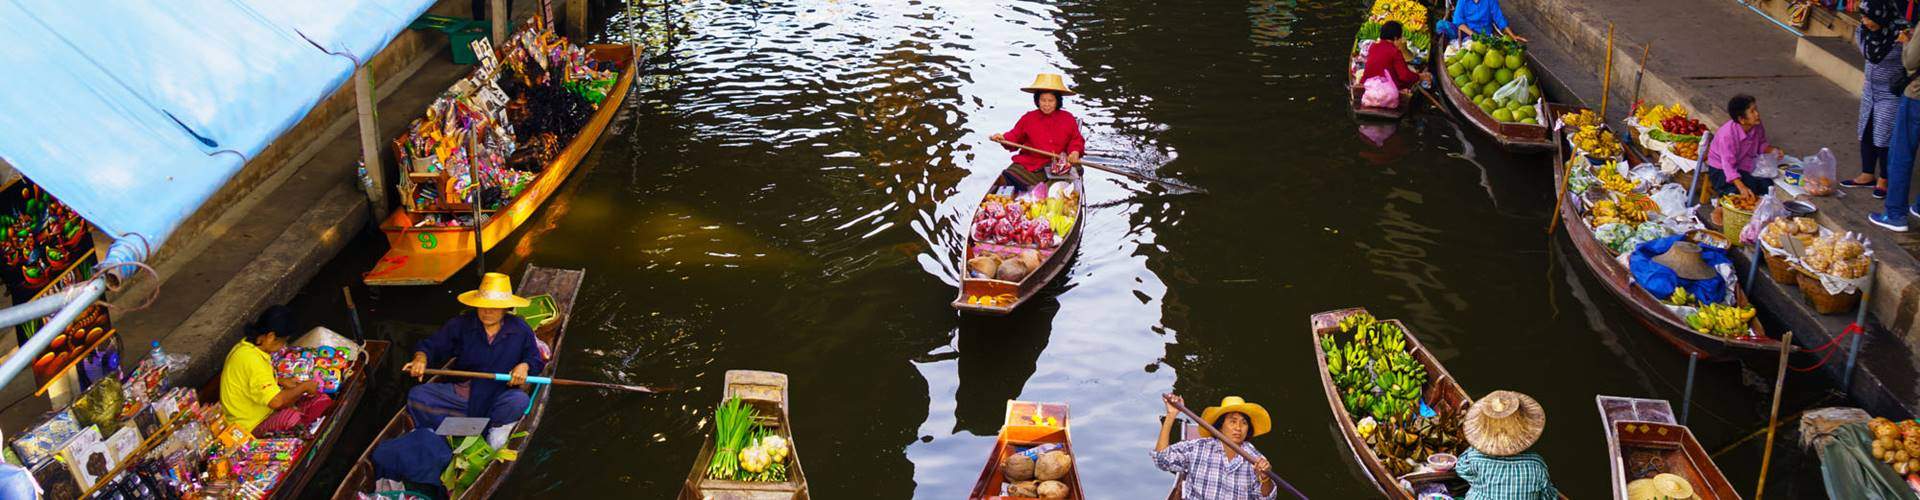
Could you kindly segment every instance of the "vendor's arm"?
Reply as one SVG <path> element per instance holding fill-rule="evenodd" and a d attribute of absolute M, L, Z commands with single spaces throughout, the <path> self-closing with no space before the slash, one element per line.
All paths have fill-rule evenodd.
<path fill-rule="evenodd" d="M 268 401 L 268 406 L 276 410 L 282 409 L 292 405 L 296 402 L 303 396 L 310 393 L 317 392 L 318 388 L 317 382 L 313 381 L 308 381 L 304 382 L 300 382 L 284 390 L 280 390 Z"/>
<path fill-rule="evenodd" d="M 1908 72 L 1913 72 L 1920 69 L 1920 36 L 1912 36 L 1909 32 L 1903 46 L 1902 61 L 1904 69 Z M 1891 89 L 1896 94 L 1902 94 L 1905 89 Z"/>
<path fill-rule="evenodd" d="M 461 338 L 461 330 L 466 316 L 464 314 L 451 319 L 432 335 L 416 344 L 412 360 L 403 367 L 404 371 L 416 378 L 422 377 L 429 363 L 444 362 L 459 353 Z"/>
<path fill-rule="evenodd" d="M 1171 436 L 1180 414 L 1175 405 L 1183 405 L 1183 399 L 1177 395 L 1167 394 L 1162 397 L 1168 411 L 1162 420 L 1161 428 L 1150 456 L 1156 467 L 1164 471 L 1175 473 L 1186 473 L 1192 456 L 1191 449 L 1198 440 L 1170 444 Z"/>
<path fill-rule="evenodd" d="M 1457 1 L 1448 21 L 1456 28 L 1459 33 L 1465 37 L 1470 37 L 1475 33 L 1468 25 L 1466 13 L 1471 0 L 1460 0 Z"/>
<path fill-rule="evenodd" d="M 1390 51 L 1388 67 L 1394 79 L 1400 88 L 1404 89 L 1410 87 L 1421 80 L 1421 75 L 1410 68 L 1404 56 L 1399 49 L 1395 47 Z"/>

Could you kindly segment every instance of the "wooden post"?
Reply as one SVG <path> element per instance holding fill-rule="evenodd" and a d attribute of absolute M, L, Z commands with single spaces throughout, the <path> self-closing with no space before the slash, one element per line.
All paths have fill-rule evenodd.
<path fill-rule="evenodd" d="M 488 18 L 491 24 L 491 44 L 497 47 L 503 46 L 506 39 L 508 27 L 508 21 L 512 14 L 508 11 L 506 0 L 489 0 L 489 11 Z"/>
<path fill-rule="evenodd" d="M 386 195 L 388 187 L 383 166 L 380 144 L 372 72 L 368 67 L 362 65 L 357 68 L 353 76 L 358 120 L 359 136 L 364 164 L 371 182 L 367 194 L 375 221 L 385 220 L 388 209 Z"/>
<path fill-rule="evenodd" d="M 1762 464 L 1754 498 L 1760 500 L 1763 496 L 1767 473 L 1770 463 L 1778 417 L 1778 412 L 1784 387 L 1784 379 L 1788 371 L 1788 356 L 1791 351 L 1793 333 L 1789 331 L 1783 335 L 1779 358 L 1778 369 L 1772 402 L 1770 419 L 1767 431 Z"/>
<path fill-rule="evenodd" d="M 589 39 L 588 26 L 588 21 L 591 3 L 587 0 L 566 0 L 567 36 L 579 43 L 584 43 Z"/>
<path fill-rule="evenodd" d="M 1609 22 L 1608 36 L 1604 58 L 1603 75 L 1603 89 L 1599 115 L 1603 121 L 1606 119 L 1610 94 L 1610 86 L 1614 38 L 1614 27 L 1613 23 Z"/>

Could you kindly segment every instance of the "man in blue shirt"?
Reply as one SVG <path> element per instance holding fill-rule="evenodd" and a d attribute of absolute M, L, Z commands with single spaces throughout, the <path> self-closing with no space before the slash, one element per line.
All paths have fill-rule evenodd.
<path fill-rule="evenodd" d="M 446 417 L 477 417 L 489 419 L 489 442 L 497 448 L 506 436 L 505 432 L 525 414 L 530 400 L 528 393 L 515 388 L 525 385 L 527 374 L 540 372 L 545 360 L 533 331 L 524 320 L 507 312 L 507 308 L 527 306 L 529 300 L 513 294 L 509 277 L 499 273 L 486 273 L 479 289 L 461 294 L 458 300 L 476 310 L 452 318 L 438 331 L 417 345 L 412 360 L 402 368 L 408 375 L 420 378 L 430 363 L 444 363 L 450 359 L 455 370 L 510 374 L 510 381 L 466 380 L 422 384 L 409 390 L 407 410 L 418 428 L 437 428 Z"/>
<path fill-rule="evenodd" d="M 1442 23 L 1446 25 L 1451 25 L 1461 38 L 1470 38 L 1474 35 L 1483 33 L 1492 36 L 1504 35 L 1525 44 L 1527 39 L 1515 33 L 1511 29 L 1498 0 L 1458 0 L 1450 17 Z M 1446 26 L 1442 26 L 1440 33 L 1447 33 Z"/>

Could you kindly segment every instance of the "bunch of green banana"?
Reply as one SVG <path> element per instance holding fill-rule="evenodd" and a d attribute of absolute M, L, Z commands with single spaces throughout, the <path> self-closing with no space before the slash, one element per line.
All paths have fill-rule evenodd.
<path fill-rule="evenodd" d="M 1667 300 L 1668 304 L 1676 306 L 1685 306 L 1690 305 L 1694 300 L 1684 287 L 1675 287 L 1674 291 Z"/>

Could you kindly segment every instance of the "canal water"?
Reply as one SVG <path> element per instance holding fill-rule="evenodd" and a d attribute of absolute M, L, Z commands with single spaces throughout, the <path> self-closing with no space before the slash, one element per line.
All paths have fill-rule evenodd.
<path fill-rule="evenodd" d="M 1539 445 L 1560 488 L 1576 498 L 1608 496 L 1606 453 L 1595 394 L 1681 399 L 1686 358 L 1646 330 L 1583 268 L 1563 236 L 1550 236 L 1550 162 L 1543 157 L 1511 157 L 1431 108 L 1398 125 L 1360 127 L 1344 107 L 1341 70 L 1363 7 L 1353 1 L 782 1 L 677 3 L 683 26 L 671 51 L 652 60 L 628 111 L 561 194 L 522 233 L 488 254 L 487 266 L 516 276 L 526 264 L 585 269 L 588 275 L 559 362 L 564 378 L 679 386 L 679 392 L 654 397 L 561 388 L 502 497 L 569 495 L 667 499 L 678 491 L 707 432 L 725 370 L 756 369 L 789 373 L 797 448 L 816 498 L 961 498 L 971 491 L 1010 399 L 1069 402 L 1079 471 L 1088 498 L 1159 498 L 1174 481 L 1148 461 L 1164 392 L 1183 394 L 1196 410 L 1231 394 L 1266 405 L 1274 430 L 1253 441 L 1294 485 L 1319 499 L 1378 496 L 1339 438 L 1317 378 L 1306 320 L 1311 313 L 1357 305 L 1406 322 L 1475 397 L 1495 389 L 1522 390 L 1543 402 L 1550 422 Z M 987 140 L 1032 106 L 1020 88 L 1040 72 L 1062 72 L 1081 95 L 1067 100 L 1099 155 L 1208 188 L 1208 195 L 1176 195 L 1104 172 L 1089 171 L 1084 242 L 1067 273 L 1010 318 L 964 318 L 949 307 L 971 211 L 1009 156 Z M 294 301 L 304 319 L 348 331 L 339 287 L 353 283 L 368 334 L 410 346 L 460 309 L 453 296 L 476 283 L 470 271 L 441 287 L 365 289 L 356 279 L 386 247 L 370 232 L 360 237 Z M 1749 494 L 1758 476 L 1767 414 L 1773 367 L 1706 362 L 1693 387 L 1692 427 L 1735 484 Z M 336 477 L 399 405 L 406 387 L 392 355 L 322 477 Z M 1817 468 L 1782 432 L 1766 491 L 1820 496 Z M 1790 376 L 1783 416 L 1834 399 L 1817 374 Z M 635 18 L 616 12 L 601 40 L 634 38 Z"/>

